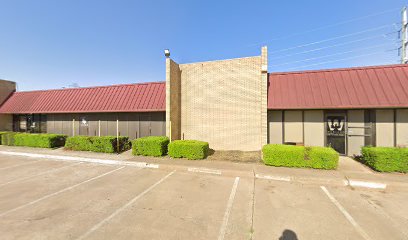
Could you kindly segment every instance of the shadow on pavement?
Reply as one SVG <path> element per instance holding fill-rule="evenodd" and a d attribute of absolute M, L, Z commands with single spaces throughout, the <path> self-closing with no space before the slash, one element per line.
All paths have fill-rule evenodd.
<path fill-rule="evenodd" d="M 295 232 L 291 230 L 285 229 L 282 234 L 282 236 L 278 239 L 281 240 L 298 240 L 298 238 Z"/>

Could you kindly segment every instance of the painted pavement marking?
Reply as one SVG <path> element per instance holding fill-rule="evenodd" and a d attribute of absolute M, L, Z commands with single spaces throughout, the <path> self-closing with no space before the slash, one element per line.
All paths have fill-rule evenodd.
<path fill-rule="evenodd" d="M 221 175 L 222 173 L 221 171 L 216 169 L 200 168 L 195 168 L 191 167 L 187 169 L 189 172 L 204 173 L 210 174 Z"/>
<path fill-rule="evenodd" d="M 78 162 L 80 163 L 71 164 L 67 166 L 63 166 L 58 168 L 54 168 L 50 170 L 39 173 L 34 175 L 21 178 L 15 179 L 5 183 L 0 184 L 0 187 L 2 187 L 9 184 L 17 182 L 22 181 L 33 178 L 43 175 L 49 174 L 55 172 L 57 172 L 64 169 L 81 164 L 82 164 L 82 162 Z"/>
<path fill-rule="evenodd" d="M 346 218 L 353 226 L 362 237 L 367 240 L 371 240 L 371 239 L 367 233 L 362 229 L 354 219 L 345 209 L 334 197 L 327 189 L 326 187 L 322 186 L 320 186 L 320 187 L 330 200 L 341 212 Z"/>
<path fill-rule="evenodd" d="M 0 170 L 4 170 L 13 168 L 26 165 L 34 164 L 39 162 L 37 159 L 36 161 L 32 161 L 19 164 L 6 167 L 0 168 Z"/>
<path fill-rule="evenodd" d="M 239 182 L 240 178 L 238 177 L 236 177 L 231 191 L 227 205 L 227 206 L 223 219 L 222 226 L 221 226 L 218 238 L 218 240 L 223 240 L 225 235 L 228 223 L 229 218 L 232 208 L 234 200 Z"/>
<path fill-rule="evenodd" d="M 135 167 L 146 168 L 155 168 L 155 169 L 159 168 L 159 164 L 152 164 L 144 162 L 123 161 L 119 160 L 99 159 L 98 159 L 79 157 L 66 156 L 56 155 L 36 154 L 32 153 L 14 152 L 4 151 L 0 151 L 0 154 L 10 155 L 17 156 L 22 156 L 34 158 L 41 158 L 49 160 L 73 161 L 78 161 L 82 162 L 95 163 L 107 165 L 133 166 Z"/>
<path fill-rule="evenodd" d="M 130 206 L 153 189 L 158 185 L 164 181 L 169 177 L 174 174 L 176 170 L 175 170 L 165 176 L 155 183 L 141 193 L 139 194 L 117 210 L 94 226 L 82 235 L 76 239 L 80 240 L 84 239 L 97 230 L 102 226 L 108 222 L 120 213 Z"/>
<path fill-rule="evenodd" d="M 284 181 L 288 182 L 291 181 L 291 178 L 287 176 L 274 176 L 270 175 L 256 174 L 256 178 L 261 179 L 271 180 L 280 181 Z"/>
<path fill-rule="evenodd" d="M 44 196 L 33 201 L 27 203 L 15 208 L 8 210 L 4 212 L 0 213 L 0 217 L 4 217 L 3 216 L 16 211 L 23 208 L 28 206 L 33 205 L 39 202 L 47 199 L 57 195 L 73 189 L 77 187 L 92 181 L 103 177 L 113 173 L 126 167 L 124 166 L 123 166 L 107 172 L 97 176 L 84 181 L 66 188 L 62 189 L 58 191 Z"/>

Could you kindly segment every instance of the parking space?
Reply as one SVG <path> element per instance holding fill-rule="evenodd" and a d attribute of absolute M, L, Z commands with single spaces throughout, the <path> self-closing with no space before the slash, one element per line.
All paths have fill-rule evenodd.
<path fill-rule="evenodd" d="M 219 239 L 278 239 L 283 236 L 293 240 L 295 235 L 299 239 L 407 239 L 406 231 L 408 224 L 407 192 L 370 191 L 343 187 L 308 185 L 290 182 L 252 178 L 247 176 L 229 176 L 184 170 L 138 168 L 140 167 L 57 161 L 19 157 L 12 160 L 8 157 L 0 155 L 0 227 L 1 239 Z M 18 164 L 24 164 L 2 170 L 2 166 L 12 166 Z"/>

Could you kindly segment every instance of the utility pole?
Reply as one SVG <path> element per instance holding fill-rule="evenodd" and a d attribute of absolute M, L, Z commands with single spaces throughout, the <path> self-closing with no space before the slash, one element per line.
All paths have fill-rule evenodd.
<path fill-rule="evenodd" d="M 408 63 L 407 52 L 408 39 L 407 28 L 408 23 L 407 12 L 407 7 L 404 7 L 402 10 L 402 18 L 401 37 L 401 45 L 402 43 L 401 50 L 401 62 L 402 64 L 406 64 Z"/>

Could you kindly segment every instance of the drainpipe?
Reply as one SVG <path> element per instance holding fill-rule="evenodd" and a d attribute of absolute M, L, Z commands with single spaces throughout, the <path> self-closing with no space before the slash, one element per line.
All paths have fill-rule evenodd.
<path fill-rule="evenodd" d="M 72 136 L 75 136 L 75 118 L 73 118 L 72 121 Z"/>
<path fill-rule="evenodd" d="M 116 122 L 117 124 L 116 123 L 117 138 L 117 152 L 119 155 L 119 120 L 118 118 Z"/>
<path fill-rule="evenodd" d="M 102 121 L 98 120 L 98 135 L 100 138 L 101 134 L 101 122 Z"/>

